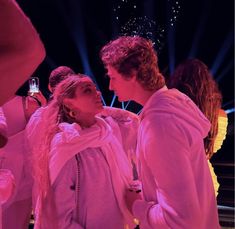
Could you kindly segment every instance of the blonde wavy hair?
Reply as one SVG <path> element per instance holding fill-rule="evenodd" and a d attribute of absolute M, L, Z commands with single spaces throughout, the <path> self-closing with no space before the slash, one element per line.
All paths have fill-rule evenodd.
<path fill-rule="evenodd" d="M 74 122 L 73 118 L 69 116 L 69 108 L 64 105 L 64 98 L 75 98 L 76 92 L 77 87 L 80 82 L 80 78 L 85 76 L 80 74 L 78 75 L 72 75 L 67 78 L 60 83 L 56 88 L 54 93 L 53 100 L 49 103 L 47 107 L 42 114 L 42 120 L 47 120 L 40 125 L 41 130 L 40 135 L 38 140 L 39 142 L 38 147 L 34 149 L 35 153 L 32 154 L 36 157 L 34 161 L 35 172 L 34 173 L 39 186 L 42 191 L 43 195 L 46 195 L 46 190 L 50 184 L 48 179 L 49 175 L 48 171 L 50 146 L 53 136 L 59 131 L 58 126 L 60 122 L 66 122 L 70 123 Z"/>
<path fill-rule="evenodd" d="M 76 94 L 76 90 L 78 85 L 81 81 L 80 79 L 87 76 L 80 74 L 76 75 L 72 75 L 67 78 L 60 83 L 55 89 L 53 96 L 53 98 L 46 108 L 42 114 L 42 120 L 47 120 L 41 123 L 40 128 L 41 129 L 40 134 L 38 137 L 37 147 L 34 148 L 33 153 L 33 172 L 36 186 L 38 191 L 38 195 L 40 196 L 42 200 L 41 204 L 45 207 L 46 205 L 50 205 L 50 203 L 45 203 L 46 199 L 48 202 L 48 196 L 51 195 L 51 186 L 49 172 L 49 157 L 51 141 L 55 135 L 59 130 L 58 125 L 62 122 L 67 122 L 71 123 L 75 122 L 71 116 L 70 118 L 69 112 L 70 112 L 69 108 L 64 105 L 64 98 L 75 98 Z"/>

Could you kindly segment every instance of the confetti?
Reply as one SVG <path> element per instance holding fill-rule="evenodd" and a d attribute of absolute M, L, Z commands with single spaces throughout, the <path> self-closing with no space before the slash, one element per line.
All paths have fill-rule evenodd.
<path fill-rule="evenodd" d="M 162 50 L 165 44 L 166 30 L 168 26 L 174 27 L 177 21 L 179 15 L 180 9 L 180 4 L 179 0 L 176 1 L 172 0 L 168 0 L 167 4 L 170 11 L 168 21 L 163 25 L 158 22 L 157 18 L 153 20 L 145 16 L 138 17 L 138 10 L 142 8 L 137 3 L 137 1 L 133 0 L 120 0 L 115 2 L 116 4 L 113 10 L 117 22 L 120 27 L 120 35 L 131 36 L 139 35 L 148 39 L 152 40 L 155 46 L 155 49 L 159 52 Z"/>

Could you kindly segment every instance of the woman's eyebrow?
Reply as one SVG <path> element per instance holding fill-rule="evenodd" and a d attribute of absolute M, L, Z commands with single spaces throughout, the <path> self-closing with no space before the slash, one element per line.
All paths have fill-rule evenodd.
<path fill-rule="evenodd" d="M 90 82 L 87 82 L 81 85 L 82 90 L 83 88 L 92 87 L 94 85 Z"/>

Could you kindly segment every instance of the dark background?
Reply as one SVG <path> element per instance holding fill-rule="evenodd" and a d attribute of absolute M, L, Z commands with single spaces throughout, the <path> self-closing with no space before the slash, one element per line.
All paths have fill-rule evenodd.
<path fill-rule="evenodd" d="M 106 105 L 110 105 L 114 94 L 108 90 L 108 80 L 105 76 L 105 72 L 99 57 L 99 51 L 104 44 L 122 34 L 131 35 L 137 34 L 152 39 L 158 53 L 160 70 L 168 78 L 177 64 L 190 57 L 197 58 L 203 61 L 210 69 L 219 86 L 223 96 L 223 108 L 228 114 L 228 122 L 227 135 L 222 147 L 211 159 L 220 184 L 219 194 L 217 200 L 221 225 L 234 226 L 234 107 L 234 0 L 180 0 L 176 1 L 170 0 L 109 0 L 16 0 L 31 20 L 41 37 L 46 49 L 47 55 L 43 63 L 39 66 L 34 75 L 40 78 L 40 88 L 44 95 L 48 96 L 47 86 L 49 73 L 55 68 L 62 65 L 66 65 L 78 72 L 87 74 L 91 76 L 101 91 Z M 127 109 L 136 112 L 142 108 L 131 101 Z M 28 89 L 27 81 L 20 91 L 26 94 Z M 119 107 L 123 105 L 115 100 L 113 105 Z M 229 206 L 229 208 L 224 210 L 223 206 Z"/>
<path fill-rule="evenodd" d="M 208 65 L 218 83 L 223 96 L 223 106 L 224 110 L 234 109 L 234 0 L 181 0 L 175 1 L 169 0 L 59 0 L 18 0 L 19 4 L 31 20 L 41 37 L 46 49 L 47 55 L 43 63 L 39 66 L 34 75 L 40 78 L 41 91 L 48 97 L 47 84 L 50 71 L 61 65 L 66 65 L 78 72 L 90 75 L 97 84 L 102 93 L 107 105 L 111 103 L 114 94 L 108 90 L 108 80 L 105 76 L 105 72 L 99 57 L 99 51 L 104 44 L 122 34 L 124 25 L 129 21 L 136 21 L 137 28 L 131 27 L 125 31 L 128 35 L 139 34 L 152 39 L 155 43 L 155 47 L 158 52 L 160 69 L 167 78 L 178 63 L 189 57 L 198 58 Z M 228 135 L 223 147 L 226 152 L 220 153 L 214 157 L 220 160 L 232 160 L 233 156 L 234 120 L 234 112 L 228 113 L 229 119 Z M 132 102 L 127 109 L 138 113 L 140 107 Z M 26 82 L 21 91 L 26 91 L 28 87 Z M 114 106 L 122 106 L 116 100 Z"/>

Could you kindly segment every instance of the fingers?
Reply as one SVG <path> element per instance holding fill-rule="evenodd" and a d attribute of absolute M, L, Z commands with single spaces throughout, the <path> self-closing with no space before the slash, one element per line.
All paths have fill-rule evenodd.
<path fill-rule="evenodd" d="M 30 96 L 37 100 L 41 105 L 42 106 L 46 106 L 47 105 L 47 101 L 45 97 L 44 96 L 40 90 L 38 93 L 29 93 L 29 97 Z"/>

